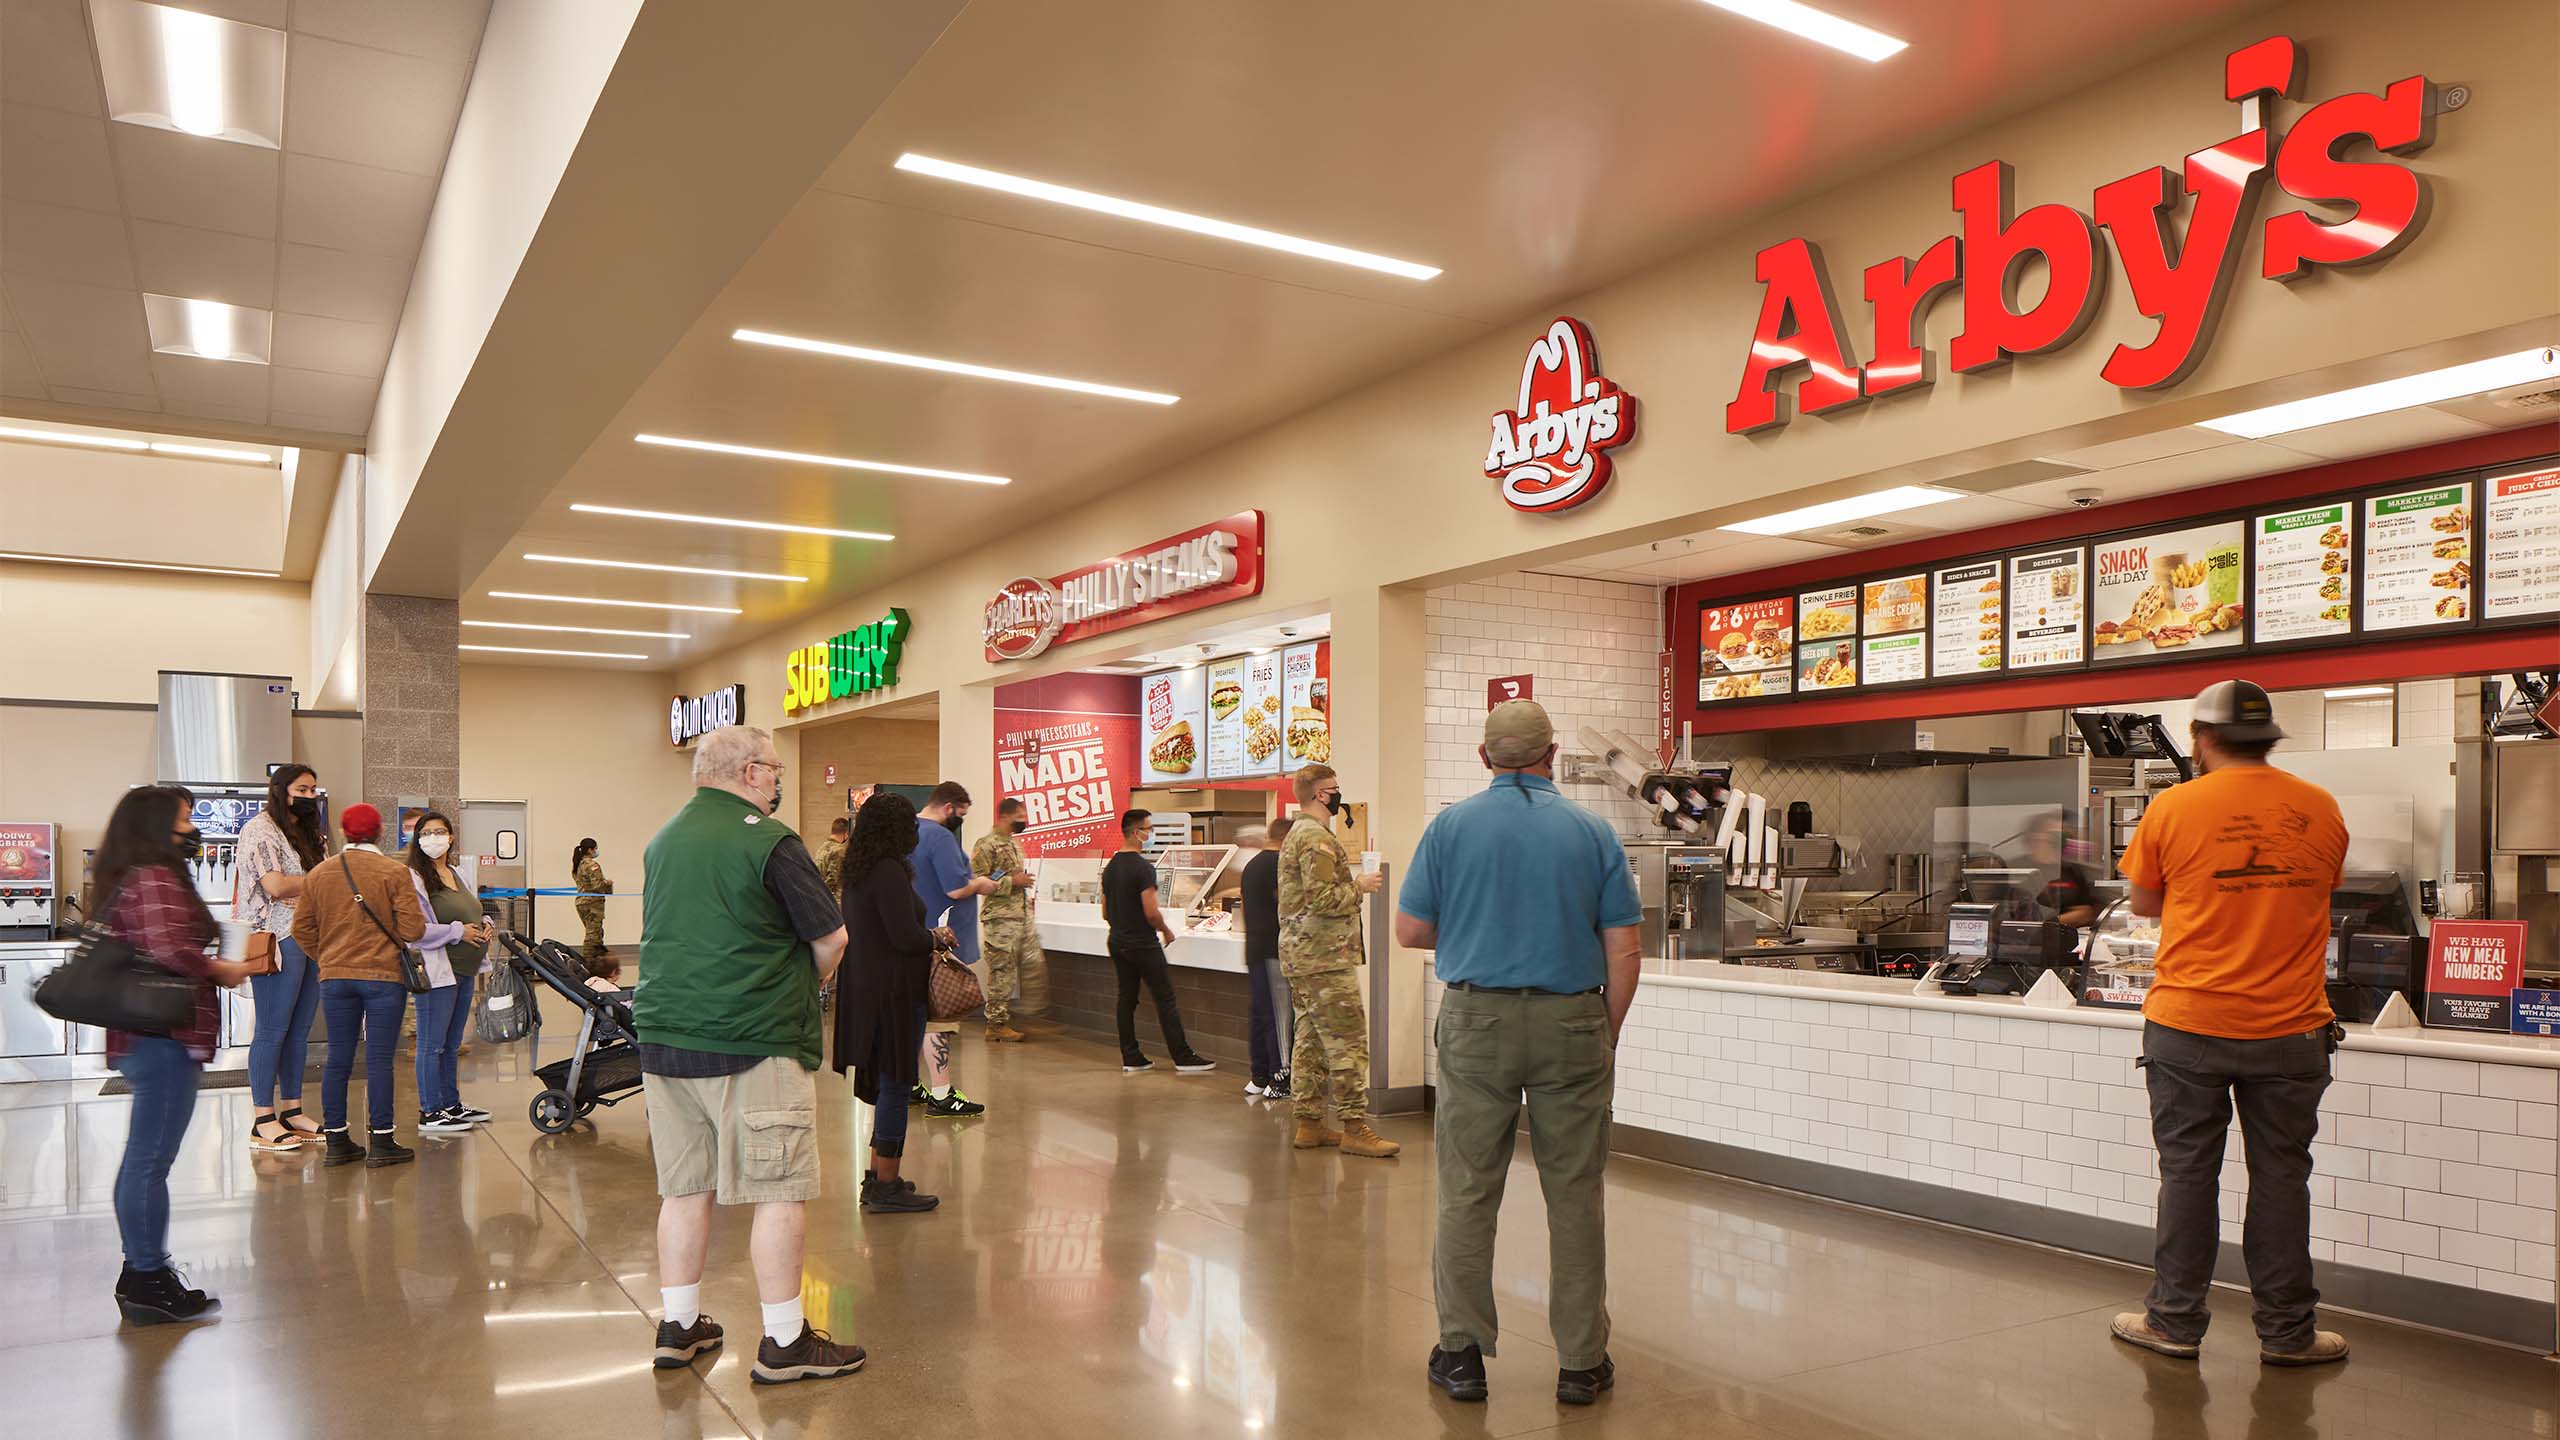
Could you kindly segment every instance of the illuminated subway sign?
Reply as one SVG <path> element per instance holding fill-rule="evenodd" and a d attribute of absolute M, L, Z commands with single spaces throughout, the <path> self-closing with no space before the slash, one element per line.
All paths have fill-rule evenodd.
<path fill-rule="evenodd" d="M 712 730 L 740 724 L 745 712 L 743 684 L 733 684 L 697 697 L 674 697 L 669 714 L 671 743 L 679 749 Z"/>
<path fill-rule="evenodd" d="M 834 700 L 890 688 L 898 684 L 898 669 L 904 644 L 912 627 L 908 612 L 894 607 L 878 621 L 841 633 L 826 641 L 794 649 L 787 657 L 783 708 L 786 716 Z"/>

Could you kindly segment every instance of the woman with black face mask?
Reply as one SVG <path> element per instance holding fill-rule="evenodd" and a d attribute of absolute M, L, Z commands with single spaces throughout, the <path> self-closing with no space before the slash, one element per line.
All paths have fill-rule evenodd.
<path fill-rule="evenodd" d="M 290 762 L 277 767 L 270 777 L 265 808 L 242 828 L 238 841 L 233 917 L 276 937 L 277 968 L 250 978 L 256 1024 L 247 1062 L 254 1115 L 249 1144 L 258 1151 L 288 1152 L 319 1145 L 320 1126 L 304 1114 L 300 1104 L 310 1029 L 320 1001 L 316 966 L 291 938 L 293 915 L 306 872 L 326 856 L 319 778 L 310 766 Z M 276 1110 L 279 1091 L 285 1110 Z"/>

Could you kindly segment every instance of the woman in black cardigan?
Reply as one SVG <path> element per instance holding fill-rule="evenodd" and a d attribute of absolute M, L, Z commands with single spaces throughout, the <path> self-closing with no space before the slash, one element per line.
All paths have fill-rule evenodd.
<path fill-rule="evenodd" d="M 873 1166 L 864 1173 L 859 1202 L 865 1212 L 896 1213 L 930 1211 L 939 1201 L 899 1177 L 910 1089 L 916 1084 L 934 943 L 907 858 L 917 839 L 915 807 L 903 796 L 884 790 L 875 793 L 857 813 L 842 867 L 842 904 L 849 942 L 839 979 L 834 1013 L 833 1066 L 840 1073 L 851 1070 L 856 1096 L 875 1106 L 872 1142 Z"/>

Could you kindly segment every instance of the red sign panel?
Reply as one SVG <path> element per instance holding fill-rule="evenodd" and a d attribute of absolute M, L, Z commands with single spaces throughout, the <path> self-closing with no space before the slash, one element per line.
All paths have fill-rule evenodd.
<path fill-rule="evenodd" d="M 1526 674 L 1489 679 L 1487 683 L 1487 702 L 1488 710 L 1508 701 L 1534 699 L 1534 676 Z"/>
<path fill-rule="evenodd" d="M 50 824 L 0 822 L 0 882 L 27 884 L 49 883 L 54 880 L 53 828 Z"/>
<path fill-rule="evenodd" d="M 2510 1025 L 2510 993 L 2522 984 L 2527 925 L 2518 921 L 2438 920 L 2432 925 L 2426 991 L 2427 1025 L 2508 1032 Z"/>
<path fill-rule="evenodd" d="M 1568 510 L 1597 497 L 1613 473 L 1610 451 L 1633 438 L 1637 400 L 1601 374 L 1596 350 L 1587 327 L 1571 317 L 1559 317 L 1527 351 L 1514 409 L 1493 416 L 1484 475 L 1502 482 L 1503 499 L 1515 509 L 1535 514 Z"/>
<path fill-rule="evenodd" d="M 1073 641 L 1258 594 L 1263 586 L 1263 514 L 1248 510 L 1048 579 L 1026 577 L 1009 582 L 987 603 L 983 619 L 985 654 L 990 663 L 1030 658 L 1063 641 Z"/>
<path fill-rule="evenodd" d="M 1118 848 L 1118 823 L 1137 772 L 1138 718 L 1135 714 L 1078 714 L 1000 709 L 995 713 L 994 750 L 1000 796 L 1023 800 L 1027 828 L 1019 839 L 1027 856 L 1104 853 Z"/>
<path fill-rule="evenodd" d="M 1675 729 L 1675 667 L 1677 652 L 1670 649 L 1658 651 L 1657 705 L 1658 709 L 1658 745 L 1661 764 L 1667 768 L 1673 764 L 1677 743 Z"/>

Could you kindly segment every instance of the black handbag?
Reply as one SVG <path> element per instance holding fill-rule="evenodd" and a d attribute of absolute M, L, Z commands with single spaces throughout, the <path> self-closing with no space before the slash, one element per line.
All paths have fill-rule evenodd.
<path fill-rule="evenodd" d="M 94 913 L 101 918 L 85 920 L 73 954 L 38 983 L 33 998 L 43 1012 L 66 1022 L 137 1033 L 166 1035 L 190 1025 L 195 1017 L 200 980 L 174 973 L 154 962 L 111 928 L 115 894 Z"/>
<path fill-rule="evenodd" d="M 402 985 L 411 994 L 422 994 L 433 988 L 423 959 L 415 949 L 399 939 L 370 907 L 356 885 L 352 867 L 348 866 L 346 871 L 350 892 L 359 906 L 382 934 L 393 943 L 398 956 Z"/>

